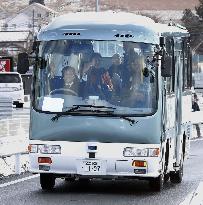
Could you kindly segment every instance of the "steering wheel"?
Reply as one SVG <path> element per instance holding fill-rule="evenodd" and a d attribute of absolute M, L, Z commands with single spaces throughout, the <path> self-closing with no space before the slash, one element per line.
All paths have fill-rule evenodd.
<path fill-rule="evenodd" d="M 57 94 L 61 94 L 70 95 L 77 96 L 78 94 L 74 91 L 70 89 L 64 88 L 61 88 L 53 90 L 48 94 L 52 95 Z"/>

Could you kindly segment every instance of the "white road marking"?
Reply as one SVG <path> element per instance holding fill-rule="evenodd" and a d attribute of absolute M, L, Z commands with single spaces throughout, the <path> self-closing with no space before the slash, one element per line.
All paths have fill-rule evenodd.
<path fill-rule="evenodd" d="M 203 187 L 203 182 L 200 182 L 196 190 L 195 190 L 191 193 L 188 195 L 187 196 L 183 202 L 178 205 L 203 205 L 203 197 L 202 193 Z"/>
<path fill-rule="evenodd" d="M 203 138 L 195 138 L 191 139 L 191 142 L 199 141 L 203 141 Z"/>
<path fill-rule="evenodd" d="M 193 192 L 189 194 L 188 194 L 186 198 L 185 197 L 184 201 L 179 204 L 180 205 L 190 205 L 190 203 L 193 197 L 194 193 Z"/>
<path fill-rule="evenodd" d="M 15 184 L 21 182 L 35 178 L 39 177 L 39 174 L 35 174 L 37 175 L 34 175 L 20 179 L 6 183 L 2 184 L 0 184 L 0 188 L 1 188 Z"/>

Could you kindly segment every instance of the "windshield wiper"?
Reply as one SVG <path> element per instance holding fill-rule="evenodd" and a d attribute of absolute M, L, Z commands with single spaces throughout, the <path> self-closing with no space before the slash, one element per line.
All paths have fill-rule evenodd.
<path fill-rule="evenodd" d="M 130 125 L 131 126 L 136 123 L 138 123 L 138 121 L 135 121 L 135 120 L 125 116 L 119 116 L 120 118 L 125 120 L 129 121 Z"/>
<path fill-rule="evenodd" d="M 56 114 L 51 120 L 53 121 L 57 121 L 60 117 L 65 115 L 69 115 L 73 112 L 78 110 L 80 108 L 97 108 L 102 109 L 100 108 L 114 109 L 110 111 L 96 110 L 79 110 L 81 113 L 81 111 L 83 112 L 85 111 L 97 113 L 106 113 L 108 114 L 114 112 L 113 110 L 117 108 L 104 106 L 87 105 L 73 105 L 73 107 L 68 110 L 61 113 Z"/>
<path fill-rule="evenodd" d="M 135 122 L 137 123 L 138 121 L 133 120 L 135 119 L 130 119 L 129 117 L 120 115 L 114 114 L 114 110 L 117 108 L 105 106 L 86 105 L 72 105 L 74 106 L 70 109 L 64 112 L 56 114 L 51 120 L 53 121 L 57 121 L 60 117 L 64 116 L 69 115 L 74 112 L 77 111 L 84 112 L 88 112 L 104 114 L 106 114 L 102 116 L 118 117 L 122 119 L 126 120 L 130 123 L 131 127 Z M 99 109 L 103 108 L 110 109 L 112 110 L 96 110 L 98 109 L 94 110 L 77 110 L 80 108 L 101 108 Z"/>

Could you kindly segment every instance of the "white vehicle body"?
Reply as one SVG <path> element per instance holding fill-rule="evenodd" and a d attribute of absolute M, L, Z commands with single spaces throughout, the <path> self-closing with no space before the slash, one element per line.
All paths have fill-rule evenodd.
<path fill-rule="evenodd" d="M 21 76 L 18 72 L 0 72 L 0 97 L 7 98 L 11 98 L 13 102 L 13 104 L 17 106 L 18 107 L 23 107 L 24 101 L 24 93 L 23 84 Z"/>
<path fill-rule="evenodd" d="M 54 187 L 55 178 L 62 177 L 69 179 L 84 178 L 90 179 L 95 178 L 114 178 L 147 179 L 156 190 L 161 190 L 164 178 L 170 177 L 172 182 L 177 183 L 182 180 L 182 170 L 184 159 L 186 159 L 189 151 L 189 140 L 191 133 L 191 124 L 188 117 L 191 110 L 190 81 L 189 62 L 186 69 L 180 59 L 185 59 L 186 52 L 181 50 L 182 37 L 188 38 L 188 31 L 171 26 L 156 24 L 149 18 L 132 14 L 107 12 L 101 13 L 91 12 L 87 13 L 69 14 L 58 18 L 38 34 L 39 48 L 39 57 L 46 62 L 46 67 L 35 67 L 33 87 L 33 98 L 31 112 L 29 156 L 30 160 L 30 171 L 34 173 L 40 173 L 41 185 L 43 189 L 50 189 Z M 151 73 L 150 85 L 147 106 L 141 107 L 129 103 L 125 104 L 126 97 L 121 96 L 118 101 L 103 99 L 98 94 L 90 95 L 86 98 L 73 96 L 50 92 L 51 87 L 48 82 L 49 70 L 47 66 L 52 61 L 57 64 L 56 75 L 61 75 L 60 65 L 56 62 L 62 63 L 68 58 L 68 64 L 80 68 L 82 52 L 80 45 L 93 43 L 94 52 L 100 52 L 103 61 L 103 65 L 107 65 L 115 51 L 122 55 L 124 44 L 129 42 L 135 45 L 134 50 L 145 59 L 143 66 Z M 171 78 L 162 77 L 161 63 L 156 63 L 162 58 L 157 51 L 161 35 L 166 38 L 166 45 L 172 49 L 167 52 L 173 57 L 173 70 Z M 54 48 L 59 49 L 58 42 L 62 50 L 63 45 L 69 45 L 76 42 L 77 46 L 72 53 L 68 51 L 63 55 L 63 60 L 58 59 L 62 54 L 58 55 Z M 186 70 L 188 75 L 185 81 L 182 77 Z M 153 58 L 158 56 L 156 61 L 146 59 Z M 171 48 L 173 42 L 175 46 Z M 68 106 L 69 110 L 65 110 Z M 111 109 L 115 109 L 114 113 Z"/>

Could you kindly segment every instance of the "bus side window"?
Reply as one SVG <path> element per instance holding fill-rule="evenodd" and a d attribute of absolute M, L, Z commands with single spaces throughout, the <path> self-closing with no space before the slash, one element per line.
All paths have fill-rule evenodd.
<path fill-rule="evenodd" d="M 171 77 L 168 77 L 166 80 L 166 90 L 167 94 L 170 94 L 172 90 L 171 91 L 172 85 L 171 87 L 172 84 Z"/>

